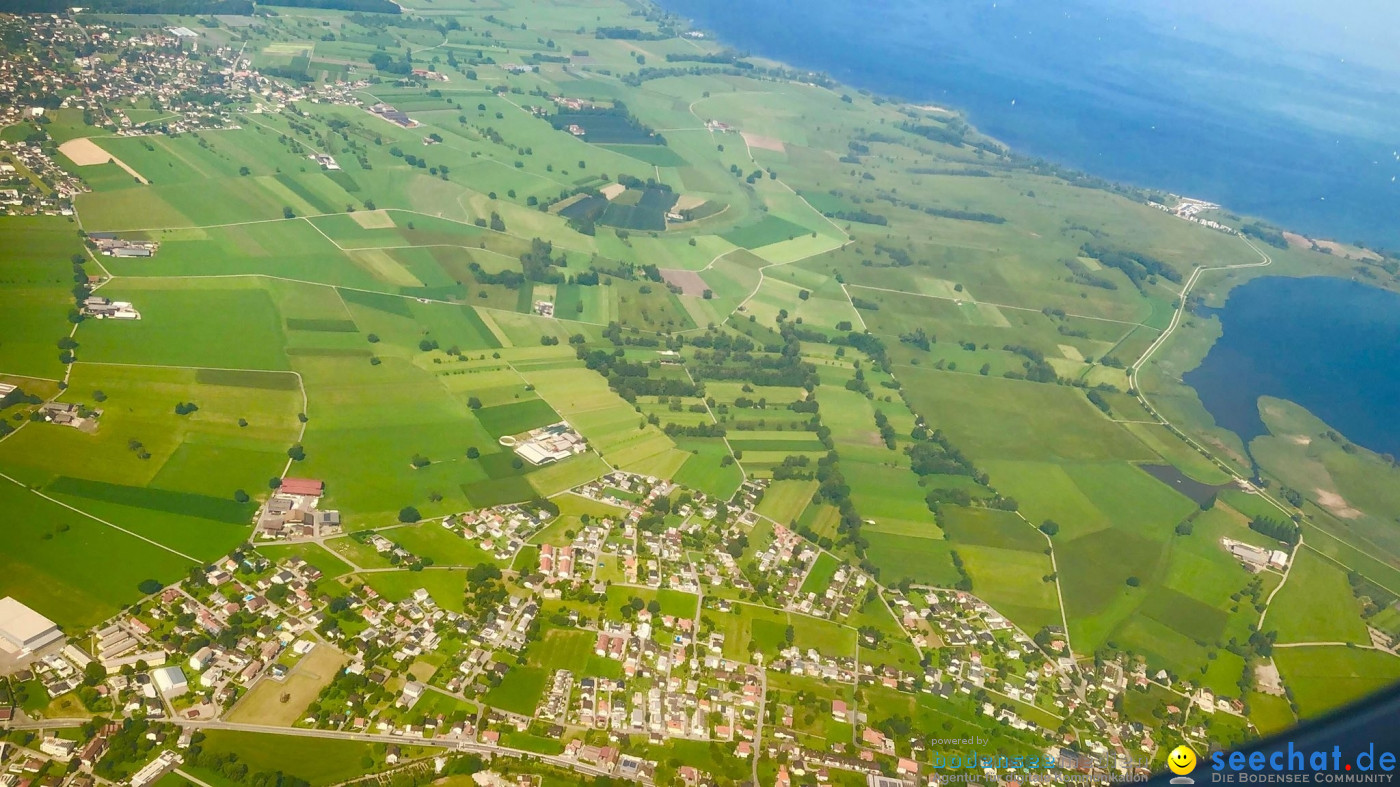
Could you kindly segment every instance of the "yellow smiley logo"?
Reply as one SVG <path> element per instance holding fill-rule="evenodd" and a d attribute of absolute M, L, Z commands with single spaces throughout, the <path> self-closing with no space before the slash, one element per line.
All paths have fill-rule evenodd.
<path fill-rule="evenodd" d="M 1185 745 L 1180 745 L 1171 751 L 1167 759 L 1167 763 L 1170 770 L 1177 775 L 1188 775 L 1196 768 L 1197 759 L 1193 750 Z"/>

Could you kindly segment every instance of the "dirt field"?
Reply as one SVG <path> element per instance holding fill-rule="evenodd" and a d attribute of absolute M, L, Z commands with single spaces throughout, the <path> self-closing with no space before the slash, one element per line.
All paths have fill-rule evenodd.
<path fill-rule="evenodd" d="M 317 644 L 315 648 L 296 663 L 286 677 L 280 681 L 265 677 L 246 695 L 239 701 L 228 717 L 230 721 L 280 726 L 291 726 L 319 694 L 323 687 L 329 684 L 347 660 L 343 653 L 325 644 Z"/>
<path fill-rule="evenodd" d="M 689 296 L 702 296 L 708 286 L 700 275 L 694 271 L 671 269 L 663 269 L 659 272 L 667 283 L 681 288 L 683 294 Z"/>
<path fill-rule="evenodd" d="M 679 212 L 696 208 L 704 204 L 707 200 L 703 197 L 692 195 L 683 195 L 678 198 L 673 210 Z"/>
<path fill-rule="evenodd" d="M 386 210 L 374 210 L 372 211 L 356 211 L 350 215 L 359 226 L 366 229 L 377 229 L 392 228 L 396 226 L 392 218 Z"/>
<path fill-rule="evenodd" d="M 66 156 L 79 166 L 85 166 L 101 164 L 111 162 L 122 168 L 143 184 L 149 183 L 143 176 L 131 167 L 106 151 L 90 139 L 86 138 L 77 138 L 64 143 L 59 146 L 59 152 Z"/>
<path fill-rule="evenodd" d="M 747 132 L 741 132 L 742 137 L 750 148 L 756 148 L 780 152 L 785 152 L 785 147 L 783 142 L 775 138 L 754 134 Z"/>
<path fill-rule="evenodd" d="M 1338 243 L 1334 241 L 1313 239 L 1291 232 L 1284 231 L 1283 235 L 1291 247 L 1296 248 L 1308 249 L 1314 246 L 1326 250 L 1335 256 L 1347 259 L 1360 260 L 1377 260 L 1381 258 L 1375 252 Z"/>
<path fill-rule="evenodd" d="M 1317 495 L 1318 503 L 1334 515 L 1344 519 L 1354 519 L 1361 515 L 1360 511 L 1350 506 L 1347 500 L 1340 495 L 1318 487 L 1315 491 Z"/>
<path fill-rule="evenodd" d="M 599 192 L 602 196 L 610 201 L 615 199 L 626 191 L 626 186 L 618 183 L 613 183 L 599 189 Z"/>

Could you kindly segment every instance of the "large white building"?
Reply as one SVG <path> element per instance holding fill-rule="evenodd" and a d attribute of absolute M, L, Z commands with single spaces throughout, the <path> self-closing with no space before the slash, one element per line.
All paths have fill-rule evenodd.
<path fill-rule="evenodd" d="M 12 652 L 32 652 L 59 641 L 63 639 L 63 635 L 55 623 L 12 597 L 0 598 L 0 646 Z"/>
<path fill-rule="evenodd" d="M 171 698 L 185 694 L 189 689 L 187 680 L 182 670 L 177 666 L 171 666 L 152 671 L 152 675 L 161 694 L 167 698 Z"/>

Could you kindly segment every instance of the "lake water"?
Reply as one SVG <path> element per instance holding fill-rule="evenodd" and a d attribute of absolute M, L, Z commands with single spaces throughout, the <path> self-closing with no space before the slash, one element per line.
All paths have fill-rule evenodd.
<path fill-rule="evenodd" d="M 667 9 L 695 20 L 737 49 L 826 73 L 844 82 L 883 94 L 950 105 L 966 112 L 975 126 L 1022 151 L 1112 179 L 1207 199 L 1305 233 L 1400 248 L 1400 78 L 1343 59 L 1299 54 L 1201 25 L 1176 30 L 1170 23 L 1139 16 L 1120 0 L 750 0 L 660 0 Z"/>
<path fill-rule="evenodd" d="M 1218 424 L 1246 440 L 1267 433 L 1257 410 L 1259 396 L 1283 398 L 1301 405 L 1354 442 L 1378 452 L 1400 455 L 1400 294 L 1339 278 L 1309 278 L 1263 277 L 1233 289 L 1224 307 L 1214 312 L 1222 321 L 1223 333 L 1200 366 L 1184 376 Z"/>

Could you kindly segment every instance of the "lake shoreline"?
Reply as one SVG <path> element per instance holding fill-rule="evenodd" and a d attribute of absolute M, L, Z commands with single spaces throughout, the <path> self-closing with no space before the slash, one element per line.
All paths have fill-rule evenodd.
<path fill-rule="evenodd" d="M 974 40 L 965 49 L 925 53 L 910 31 L 887 33 L 900 52 L 889 60 L 836 54 L 793 39 L 818 25 L 793 18 L 794 33 L 769 29 L 779 15 L 792 16 L 786 0 L 760 2 L 746 13 L 752 25 L 740 25 L 717 0 L 659 0 L 660 7 L 715 33 L 719 42 L 762 59 L 821 74 L 837 82 L 913 109 L 929 105 L 953 111 L 987 138 L 998 140 L 1019 157 L 1043 160 L 1063 168 L 1139 190 L 1205 198 L 1246 221 L 1255 218 L 1314 240 L 1349 243 L 1361 236 L 1372 245 L 1400 245 L 1400 234 L 1383 206 L 1400 202 L 1400 189 L 1346 171 L 1364 157 L 1369 164 L 1380 156 L 1370 138 L 1361 138 L 1366 149 L 1347 150 L 1345 157 L 1286 169 L 1298 188 L 1285 188 L 1275 165 L 1280 160 L 1301 160 L 1297 154 L 1330 155 L 1332 140 L 1301 121 L 1281 127 L 1277 119 L 1231 138 L 1230 113 L 1212 105 L 1171 107 L 1157 123 L 1154 105 L 1135 82 L 1118 86 L 1125 98 L 1116 103 L 1099 96 L 1100 104 L 1075 104 L 1077 94 L 1032 71 L 1020 73 L 1016 62 L 994 70 L 977 68 L 980 24 L 997 24 L 971 10 L 965 13 L 974 24 L 952 12 L 919 12 L 951 15 Z M 949 68 L 944 84 L 966 74 L 963 96 L 927 75 L 921 79 L 906 72 L 921 57 Z M 1191 159 L 1154 162 L 1159 152 L 1172 150 L 1171 139 L 1179 148 L 1193 144 L 1216 155 L 1198 164 Z M 1280 149 L 1273 158 L 1251 156 L 1261 139 L 1296 135 L 1292 150 Z M 807 17 L 850 15 L 837 1 L 815 3 Z M 1128 124 L 1122 136 L 1094 136 L 1089 130 L 1100 124 Z M 1355 190 L 1307 202 L 1304 195 L 1336 188 L 1348 183 Z M 846 37 L 847 49 L 860 49 L 862 29 L 856 29 Z M 1359 211 L 1347 208 L 1353 201 L 1370 205 L 1381 194 L 1382 207 Z M 915 14 L 901 7 L 882 10 L 897 19 Z M 1155 136 L 1161 122 L 1165 140 Z M 1110 146 L 1118 155 L 1105 157 Z M 1280 201 L 1279 193 L 1294 195 Z"/>

